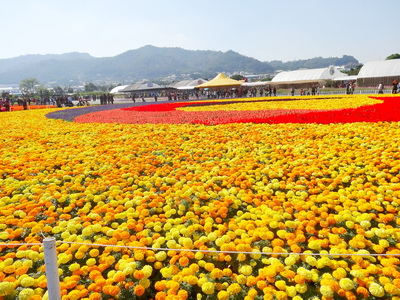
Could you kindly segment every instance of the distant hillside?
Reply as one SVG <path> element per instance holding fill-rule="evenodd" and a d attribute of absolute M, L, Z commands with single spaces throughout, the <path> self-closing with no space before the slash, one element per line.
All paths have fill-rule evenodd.
<path fill-rule="evenodd" d="M 42 84 L 57 85 L 68 85 L 83 84 L 87 82 L 112 82 L 129 83 L 143 79 L 154 80 L 161 79 L 167 76 L 174 75 L 179 78 L 182 74 L 191 74 L 195 77 L 211 78 L 219 72 L 232 73 L 242 71 L 255 74 L 271 74 L 276 70 L 307 68 L 326 67 L 333 64 L 338 65 L 358 64 L 357 60 L 350 56 L 343 56 L 343 58 L 317 58 L 309 60 L 283 63 L 278 61 L 268 62 L 262 62 L 256 59 L 244 56 L 234 51 L 220 52 L 222 51 L 187 50 L 180 48 L 162 48 L 151 46 L 145 46 L 135 50 L 130 50 L 114 57 L 96 58 L 84 53 L 70 53 L 59 55 L 27 55 L 9 59 L 0 59 L 0 84 L 18 84 L 21 80 L 32 77 L 38 79 Z"/>
<path fill-rule="evenodd" d="M 276 70 L 282 70 L 284 71 L 295 70 L 303 68 L 311 69 L 327 67 L 331 65 L 336 66 L 344 66 L 348 68 L 356 67 L 356 66 L 360 65 L 359 61 L 354 58 L 353 56 L 343 55 L 342 58 L 332 57 L 328 58 L 318 57 L 310 59 L 300 60 L 285 62 L 275 60 L 268 63 Z"/>

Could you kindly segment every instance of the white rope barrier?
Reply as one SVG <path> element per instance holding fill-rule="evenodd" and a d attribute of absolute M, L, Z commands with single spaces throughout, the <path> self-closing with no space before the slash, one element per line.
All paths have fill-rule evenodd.
<path fill-rule="evenodd" d="M 44 251 L 44 258 L 46 269 L 46 274 L 48 290 L 49 300 L 61 300 L 61 294 L 59 277 L 58 272 L 58 265 L 56 243 L 70 244 L 83 245 L 93 247 L 113 247 L 137 250 L 165 251 L 188 252 L 216 253 L 233 254 L 266 255 L 272 256 L 273 255 L 284 255 L 321 256 L 362 256 L 366 257 L 371 256 L 381 256 L 385 257 L 392 256 L 400 256 L 400 253 L 395 253 L 391 254 L 385 253 L 380 254 L 374 253 L 317 253 L 273 252 L 228 251 L 216 250 L 186 249 L 165 248 L 157 247 L 158 248 L 132 246 L 105 244 L 96 244 L 76 242 L 56 241 L 54 237 L 46 238 L 43 239 L 43 243 L 0 243 L 0 247 L 15 246 L 24 246 L 43 245 Z"/>
<path fill-rule="evenodd" d="M 146 247 L 132 246 L 109 244 L 98 244 L 77 242 L 59 241 L 55 241 L 56 243 L 73 244 L 89 246 L 94 247 L 104 247 L 123 248 L 137 250 L 165 251 L 188 252 L 216 253 L 217 254 L 221 253 L 228 254 L 240 254 L 265 255 L 269 256 L 276 255 L 289 255 L 312 256 L 376 256 L 374 257 L 383 256 L 400 257 L 400 253 L 340 253 L 307 253 L 303 252 L 299 253 L 293 252 L 263 252 L 241 251 L 232 251 L 196 249 L 190 249 L 184 248 L 182 249 L 172 248 Z M 26 244 L 22 243 L 18 244 L 1 244 L 0 242 L 0 247 L 7 246 L 39 245 L 44 245 L 41 243 L 30 243 Z"/>

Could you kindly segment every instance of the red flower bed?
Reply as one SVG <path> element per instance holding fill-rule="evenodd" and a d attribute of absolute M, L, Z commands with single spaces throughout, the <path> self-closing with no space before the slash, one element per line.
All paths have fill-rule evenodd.
<path fill-rule="evenodd" d="M 297 109 L 287 110 L 282 109 L 272 110 L 244 111 L 204 111 L 189 112 L 176 110 L 176 108 L 195 104 L 191 102 L 152 104 L 144 106 L 136 107 L 92 113 L 80 116 L 75 119 L 75 122 L 82 123 L 89 123 L 93 122 L 104 123 L 112 123 L 143 124 L 149 123 L 154 124 L 187 124 L 185 123 L 211 125 L 233 123 L 268 123 L 272 124 L 281 123 L 318 123 L 322 124 L 339 123 L 368 122 L 391 121 L 400 121 L 400 97 L 372 97 L 384 101 L 383 103 L 351 109 L 331 110 L 301 110 Z M 214 102 L 202 102 L 202 104 L 221 104 Z"/>

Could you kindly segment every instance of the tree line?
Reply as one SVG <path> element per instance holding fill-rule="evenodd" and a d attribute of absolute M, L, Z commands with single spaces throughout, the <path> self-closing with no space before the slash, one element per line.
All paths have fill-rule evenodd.
<path fill-rule="evenodd" d="M 33 97 L 48 98 L 58 96 L 62 96 L 68 94 L 77 94 L 84 93 L 90 95 L 103 93 L 107 93 L 117 85 L 96 85 L 93 83 L 86 83 L 82 91 L 75 90 L 71 87 L 67 87 L 55 86 L 51 88 L 47 88 L 39 82 L 39 80 L 35 78 L 26 78 L 21 81 L 19 85 L 19 89 L 24 97 Z"/>

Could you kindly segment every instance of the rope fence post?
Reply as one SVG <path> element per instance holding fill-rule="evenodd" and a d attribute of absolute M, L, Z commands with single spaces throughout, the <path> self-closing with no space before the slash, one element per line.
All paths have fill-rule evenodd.
<path fill-rule="evenodd" d="M 56 241 L 54 237 L 48 237 L 43 240 L 44 250 L 44 256 L 46 271 L 47 284 L 49 300 L 61 300 L 60 286 L 58 270 L 58 263 L 56 249 Z"/>

